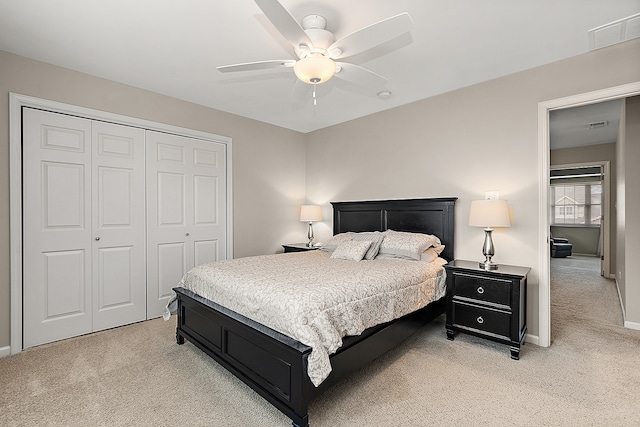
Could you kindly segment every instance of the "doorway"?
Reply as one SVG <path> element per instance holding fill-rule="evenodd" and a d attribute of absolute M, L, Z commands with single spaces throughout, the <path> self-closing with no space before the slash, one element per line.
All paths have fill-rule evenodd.
<path fill-rule="evenodd" d="M 610 196 L 610 161 L 564 165 L 554 165 L 555 156 L 552 148 L 551 155 L 549 214 L 551 243 L 550 263 L 551 327 L 553 343 L 574 346 L 576 337 L 588 335 L 603 325 L 623 325 L 622 310 L 615 281 L 609 277 L 611 234 L 615 235 L 615 227 L 610 227 L 610 200 L 615 198 Z M 608 153 L 611 161 L 615 160 L 617 132 L 613 132 L 614 143 L 603 140 L 601 144 L 573 148 L 564 153 L 575 157 L 586 156 L 600 157 Z"/>
<path fill-rule="evenodd" d="M 539 103 L 538 108 L 538 117 L 539 129 L 538 133 L 539 163 L 539 229 L 538 233 L 540 241 L 538 260 L 540 273 L 538 295 L 539 334 L 537 338 L 537 344 L 543 347 L 549 346 L 551 342 L 551 305 L 550 282 L 550 257 L 548 201 L 549 197 L 550 160 L 550 111 L 558 110 L 628 97 L 640 94 L 640 81 L 628 84 Z"/>

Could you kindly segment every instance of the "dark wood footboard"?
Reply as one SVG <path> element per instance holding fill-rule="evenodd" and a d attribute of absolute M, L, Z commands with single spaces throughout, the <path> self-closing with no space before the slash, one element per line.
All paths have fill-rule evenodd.
<path fill-rule="evenodd" d="M 174 288 L 178 298 L 177 343 L 181 344 L 186 339 L 202 350 L 248 385 L 291 419 L 296 426 L 308 426 L 307 409 L 313 385 L 307 375 L 307 360 L 311 348 L 291 338 L 214 303 L 184 288 Z"/>
<path fill-rule="evenodd" d="M 395 321 L 376 326 L 365 331 L 359 337 L 348 337 L 343 345 L 331 358 L 332 372 L 318 388 L 313 385 L 307 374 L 307 359 L 312 348 L 210 301 L 184 288 L 173 288 L 178 297 L 178 316 L 176 334 L 178 344 L 184 343 L 185 338 L 214 359 L 291 419 L 294 426 L 308 427 L 308 405 L 315 396 L 345 377 L 358 370 L 396 346 L 445 311 L 445 298 L 441 299 L 420 310 Z"/>

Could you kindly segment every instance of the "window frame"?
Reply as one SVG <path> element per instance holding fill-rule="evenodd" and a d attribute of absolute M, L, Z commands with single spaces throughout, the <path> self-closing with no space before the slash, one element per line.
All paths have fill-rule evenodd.
<path fill-rule="evenodd" d="M 603 183 L 600 181 L 593 181 L 591 182 L 569 183 L 563 183 L 551 184 L 550 199 L 550 207 L 551 211 L 550 220 L 550 226 L 559 227 L 575 227 L 598 228 L 602 226 L 602 212 L 603 208 L 602 199 L 602 189 Z M 556 204 L 557 200 L 556 191 L 557 187 L 573 187 L 575 192 L 575 187 L 585 187 L 585 203 L 563 204 Z M 598 224 L 592 224 L 590 219 L 586 219 L 591 217 L 592 206 L 600 206 L 600 218 Z M 574 223 L 556 222 L 561 207 L 563 211 L 562 217 L 566 219 L 569 209 L 572 211 L 571 215 L 574 219 Z M 592 203 L 592 186 L 600 186 L 600 192 L 601 196 L 600 203 Z M 579 211 L 581 206 L 584 210 L 584 223 L 579 223 L 575 222 L 577 219 L 576 215 Z"/>

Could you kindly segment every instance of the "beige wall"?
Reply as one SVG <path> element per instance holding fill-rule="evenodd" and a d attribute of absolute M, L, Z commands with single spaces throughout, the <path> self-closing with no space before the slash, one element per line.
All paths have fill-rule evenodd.
<path fill-rule="evenodd" d="M 616 278 L 620 289 L 627 321 L 636 329 L 640 329 L 640 264 L 638 260 L 640 256 L 640 222 L 638 212 L 640 212 L 640 169 L 638 165 L 640 161 L 640 96 L 635 96 L 627 99 L 623 109 L 625 120 L 621 126 L 622 130 L 618 152 L 618 161 L 620 165 L 618 188 L 619 193 L 617 211 L 618 225 L 618 251 L 617 273 Z"/>
<path fill-rule="evenodd" d="M 234 244 L 236 257 L 277 252 L 281 243 L 304 240 L 306 229 L 297 219 L 299 205 L 304 201 L 323 204 L 325 218 L 332 218 L 329 201 L 419 197 L 457 196 L 456 251 L 458 258 L 481 259 L 482 230 L 467 226 L 469 203 L 488 190 L 499 190 L 502 198 L 508 200 L 512 211 L 513 227 L 495 231 L 496 261 L 533 267 L 529 283 L 528 317 L 530 334 L 538 334 L 538 287 L 540 239 L 538 233 L 538 165 L 537 110 L 539 102 L 637 81 L 640 77 L 640 63 L 636 54 L 640 49 L 639 39 L 542 67 L 508 76 L 304 135 L 218 111 L 6 53 L 0 52 L 0 94 L 5 100 L 0 106 L 0 348 L 9 344 L 9 163 L 8 93 L 12 92 L 223 135 L 233 138 Z M 332 232 L 329 219 L 314 227 L 318 240 L 326 239 Z"/>
<path fill-rule="evenodd" d="M 615 208 L 617 200 L 616 196 L 617 186 L 616 182 L 617 178 L 616 157 L 616 143 L 609 143 L 573 148 L 550 150 L 550 165 L 564 165 L 580 163 L 588 163 L 609 161 L 610 166 L 609 175 L 609 185 L 607 190 L 609 193 L 609 204 L 611 208 L 609 216 L 609 231 L 610 239 L 609 254 L 610 258 L 609 271 L 605 272 L 606 275 L 615 275 L 616 265 L 616 242 L 617 228 L 615 212 Z M 578 249 L 575 253 L 582 253 Z M 553 233 L 559 237 L 562 235 Z M 588 230 L 586 234 L 591 233 Z"/>
<path fill-rule="evenodd" d="M 599 256 L 600 228 L 585 227 L 550 226 L 550 228 L 551 234 L 555 237 L 560 237 L 568 239 L 572 246 L 572 255 L 578 255 Z"/>
<path fill-rule="evenodd" d="M 532 267 L 528 293 L 528 324 L 530 334 L 538 335 L 538 303 L 540 262 L 540 245 L 547 245 L 539 236 L 538 103 L 620 85 L 640 80 L 639 39 L 434 97 L 308 134 L 307 165 L 307 198 L 328 207 L 327 202 L 335 200 L 400 198 L 413 197 L 457 196 L 456 235 L 456 258 L 480 260 L 483 235 L 481 229 L 467 227 L 469 205 L 472 200 L 482 198 L 486 190 L 498 190 L 502 199 L 508 200 L 512 213 L 513 227 L 494 231 L 497 262 Z M 329 234 L 331 224 L 325 224 L 317 234 L 324 240 Z"/>
<path fill-rule="evenodd" d="M 84 107 L 217 134 L 232 138 L 233 164 L 234 255 L 238 257 L 277 252 L 281 243 L 304 240 L 306 229 L 298 220 L 299 207 L 305 200 L 305 154 L 304 135 L 234 115 L 76 72 L 0 51 L 0 155 L 0 348 L 8 346 L 10 341 L 10 321 L 9 162 L 9 92 L 26 95 Z"/>

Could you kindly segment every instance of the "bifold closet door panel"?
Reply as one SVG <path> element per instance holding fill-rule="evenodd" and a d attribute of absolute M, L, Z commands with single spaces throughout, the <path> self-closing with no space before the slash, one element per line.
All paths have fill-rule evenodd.
<path fill-rule="evenodd" d="M 209 262 L 222 260 L 226 259 L 226 168 L 226 148 L 224 144 L 193 139 L 190 146 L 193 161 L 192 170 L 193 174 L 191 182 L 193 196 L 191 209 L 193 213 L 191 233 L 193 237 L 190 242 L 194 266 Z"/>
<path fill-rule="evenodd" d="M 147 318 L 161 316 L 175 286 L 186 272 L 195 265 L 226 258 L 226 160 L 224 144 L 147 130 L 146 134 L 147 148 L 147 291 Z"/>
<path fill-rule="evenodd" d="M 146 250 L 145 231 L 146 227 L 145 198 L 145 130 L 138 128 L 94 121 L 92 125 L 92 238 L 93 314 L 93 331 L 101 330 L 146 319 Z"/>
<path fill-rule="evenodd" d="M 60 114 L 25 108 L 23 116 L 23 348 L 29 347 L 146 319 L 145 163 L 145 130 Z"/>
<path fill-rule="evenodd" d="M 28 348 L 37 345 L 91 332 L 92 323 L 91 254 L 91 120 L 25 108 L 23 114 L 23 347 Z"/>

